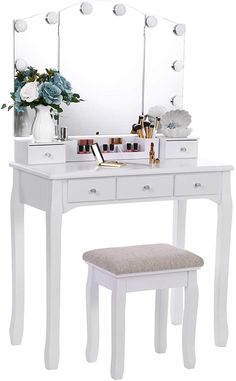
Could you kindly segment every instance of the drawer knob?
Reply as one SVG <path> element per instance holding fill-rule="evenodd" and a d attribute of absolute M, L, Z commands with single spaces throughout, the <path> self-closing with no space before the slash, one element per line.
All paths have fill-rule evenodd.
<path fill-rule="evenodd" d="M 182 152 L 186 152 L 187 150 L 187 148 L 185 147 L 181 147 L 180 150 Z"/>
<path fill-rule="evenodd" d="M 89 193 L 94 194 L 96 194 L 97 190 L 95 188 L 91 188 L 93 189 L 90 189 Z"/>
<path fill-rule="evenodd" d="M 202 186 L 201 183 L 195 183 L 194 186 L 196 188 L 200 188 Z"/>
<path fill-rule="evenodd" d="M 47 152 L 43 155 L 48 158 L 52 158 L 52 154 L 48 152 Z"/>
<path fill-rule="evenodd" d="M 150 186 L 149 185 L 145 185 L 143 188 L 144 191 L 149 190 L 150 190 Z"/>

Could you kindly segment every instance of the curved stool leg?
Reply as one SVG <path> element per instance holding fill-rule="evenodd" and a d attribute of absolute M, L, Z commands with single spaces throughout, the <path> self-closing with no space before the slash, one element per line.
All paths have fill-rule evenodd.
<path fill-rule="evenodd" d="M 116 279 L 112 291 L 112 347 L 111 370 L 111 377 L 114 379 L 121 379 L 123 375 L 124 367 L 125 338 L 125 313 L 126 291 L 126 281 L 123 279 Z"/>
<path fill-rule="evenodd" d="M 86 296 L 87 318 L 87 341 L 86 354 L 86 358 L 88 362 L 95 362 L 97 359 L 99 347 L 99 290 L 98 285 L 95 281 L 94 276 L 94 271 L 92 267 L 88 265 L 88 276 L 86 290 Z"/>
<path fill-rule="evenodd" d="M 161 289 L 156 291 L 155 313 L 155 351 L 158 353 L 164 353 L 166 352 L 167 344 L 167 331 L 168 303 L 168 299 L 169 289 Z"/>
<path fill-rule="evenodd" d="M 182 333 L 182 346 L 184 366 L 189 369 L 194 368 L 196 359 L 195 352 L 195 339 L 196 323 L 198 303 L 198 294 L 197 275 L 197 271 L 188 271 L 188 283 L 185 289 L 185 303 L 183 324 Z"/>

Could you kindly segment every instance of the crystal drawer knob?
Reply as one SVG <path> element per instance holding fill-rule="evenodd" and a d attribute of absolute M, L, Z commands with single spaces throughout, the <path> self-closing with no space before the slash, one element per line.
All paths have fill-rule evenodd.
<path fill-rule="evenodd" d="M 95 188 L 91 188 L 93 189 L 90 189 L 90 193 L 92 194 L 96 194 L 97 190 Z"/>
<path fill-rule="evenodd" d="M 201 183 L 195 183 L 194 186 L 196 188 L 200 188 L 202 186 Z"/>
<path fill-rule="evenodd" d="M 181 147 L 180 150 L 182 152 L 186 152 L 187 150 L 187 148 L 185 147 Z"/>
<path fill-rule="evenodd" d="M 144 191 L 149 190 L 150 190 L 150 186 L 149 185 L 145 185 L 143 188 Z"/>
<path fill-rule="evenodd" d="M 43 155 L 47 158 L 52 158 L 52 154 L 48 152 L 47 152 Z"/>

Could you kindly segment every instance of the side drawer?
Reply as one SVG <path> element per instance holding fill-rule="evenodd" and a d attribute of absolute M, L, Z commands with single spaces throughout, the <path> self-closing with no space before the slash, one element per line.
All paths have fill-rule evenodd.
<path fill-rule="evenodd" d="M 198 174 L 186 174 L 176 175 L 175 180 L 175 192 L 174 192 L 176 196 L 195 195 L 204 195 L 217 194 L 219 187 L 219 174 L 215 173 L 200 173 Z"/>
<path fill-rule="evenodd" d="M 28 164 L 43 164 L 64 163 L 65 161 L 65 145 L 63 144 L 55 144 L 49 145 L 44 144 L 42 145 L 29 145 L 28 148 Z"/>
<path fill-rule="evenodd" d="M 162 157 L 165 157 L 166 159 L 170 158 L 193 158 L 197 157 L 198 153 L 198 140 L 166 140 L 163 145 L 163 148 L 161 149 Z"/>
<path fill-rule="evenodd" d="M 173 176 L 165 175 L 157 175 L 155 176 L 142 176 L 122 177 L 117 179 L 117 199 L 124 199 L 147 198 L 151 198 L 165 196 L 169 196 L 173 195 Z"/>
<path fill-rule="evenodd" d="M 68 181 L 68 202 L 93 202 L 107 200 L 111 200 L 115 199 L 116 189 L 116 185 L 115 178 L 102 178 L 100 179 L 77 179 Z"/>

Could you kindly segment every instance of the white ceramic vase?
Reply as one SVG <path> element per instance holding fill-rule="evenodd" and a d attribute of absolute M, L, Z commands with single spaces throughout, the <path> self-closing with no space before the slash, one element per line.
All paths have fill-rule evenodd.
<path fill-rule="evenodd" d="M 35 119 L 33 125 L 33 137 L 35 142 L 51 142 L 55 136 L 55 126 L 52 118 L 50 112 L 50 106 L 38 105 L 40 106 L 36 106 L 36 114 Z"/>

